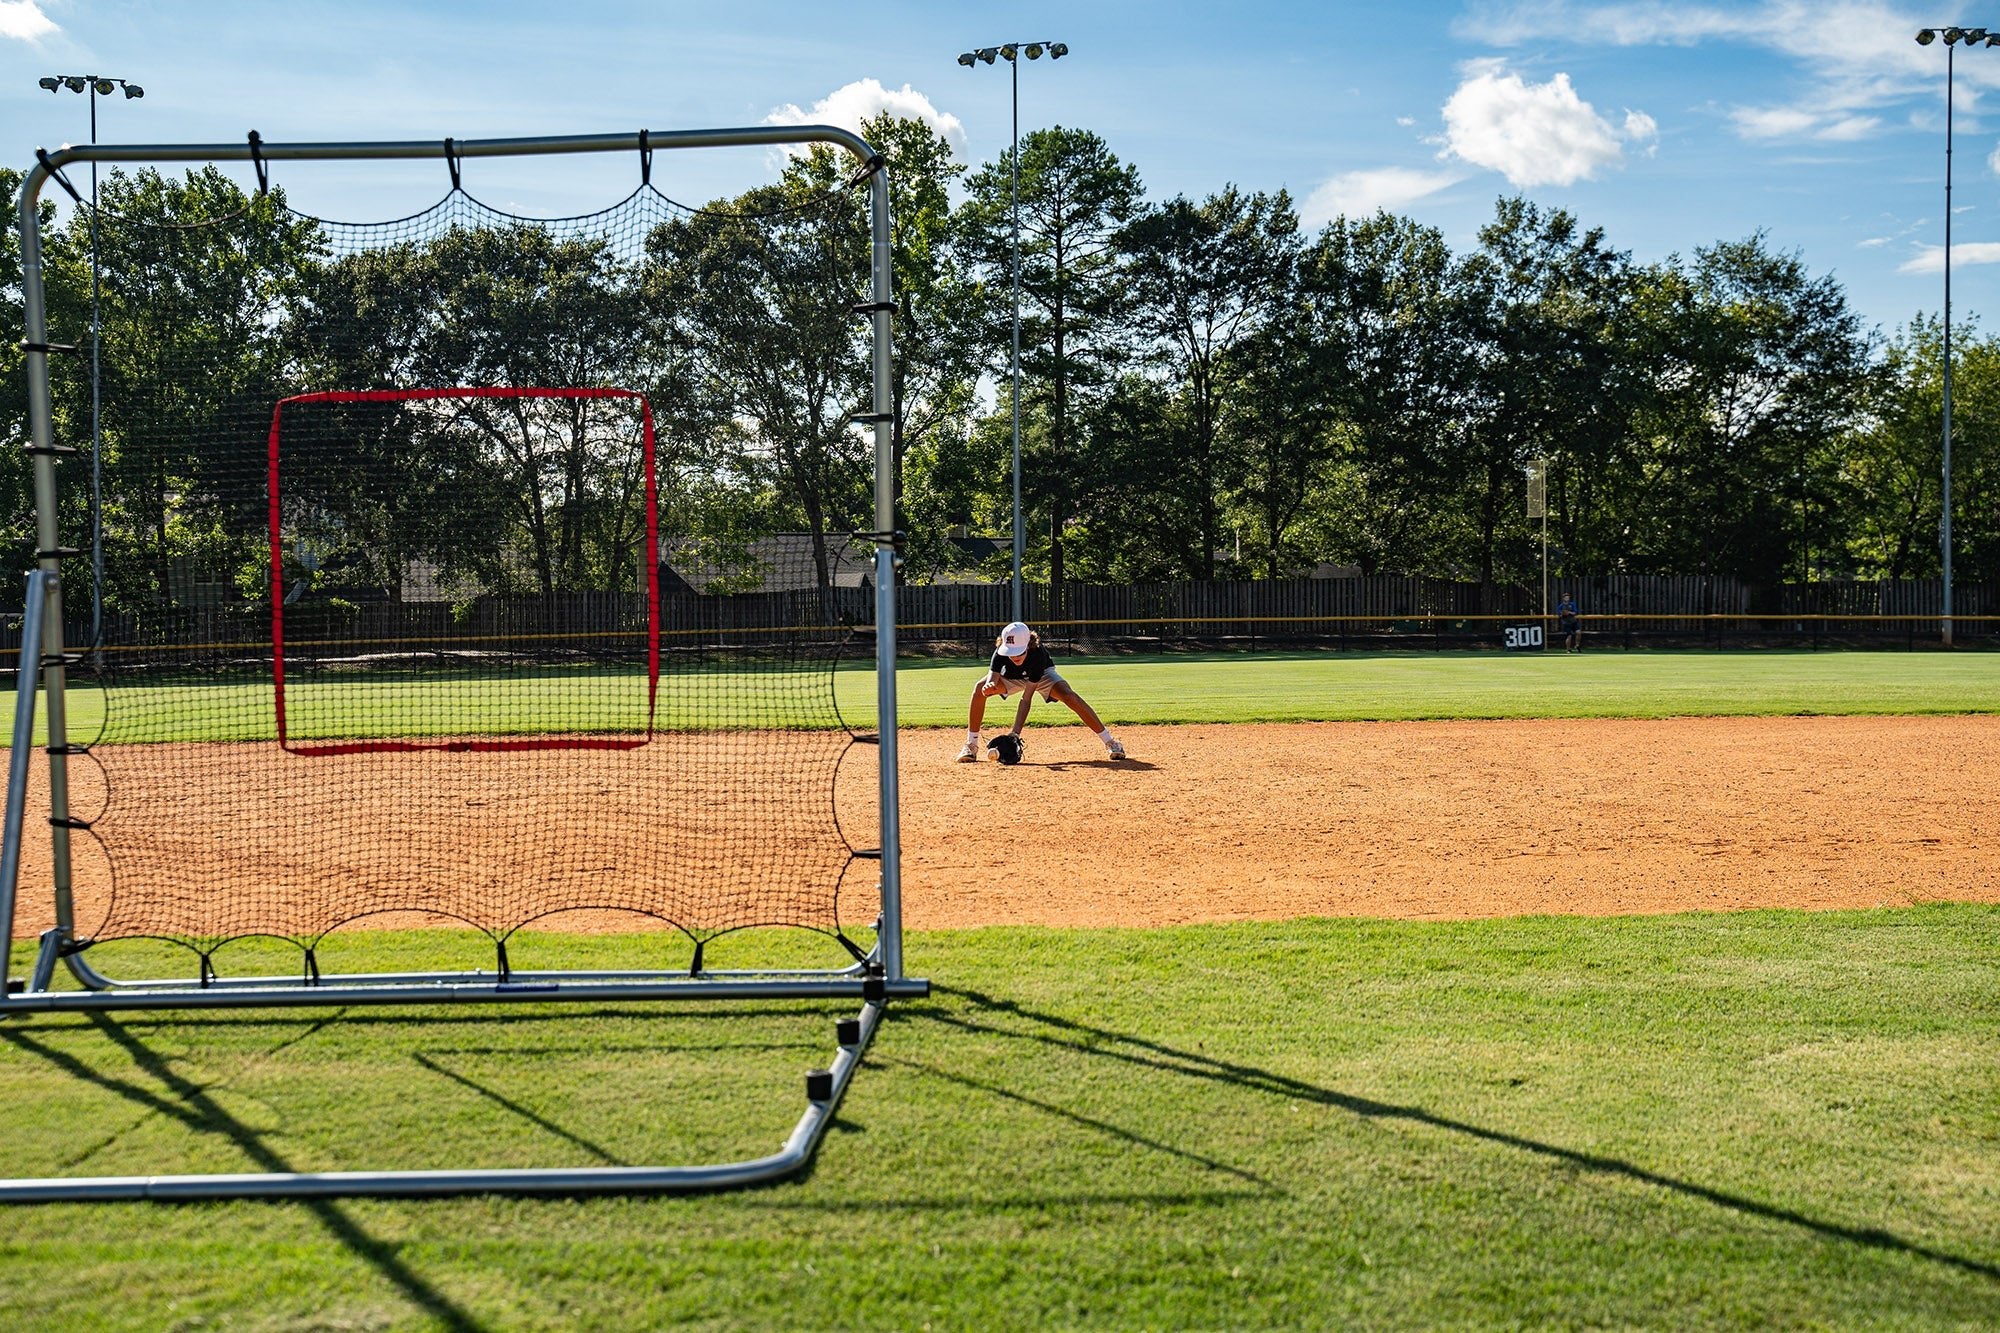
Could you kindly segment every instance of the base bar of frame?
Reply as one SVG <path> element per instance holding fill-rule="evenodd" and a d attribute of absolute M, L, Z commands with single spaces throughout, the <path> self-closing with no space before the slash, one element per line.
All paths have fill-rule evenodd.
<path fill-rule="evenodd" d="M 565 1002 L 694 1001 L 740 999 L 793 1000 L 821 998 L 923 998 L 930 993 L 926 979 L 833 976 L 821 979 L 697 979 L 657 982 L 559 981 L 341 985 L 337 983 L 312 985 L 293 984 L 265 989 L 226 988 L 150 989 L 139 987 L 102 991 L 27 991 L 0 997 L 0 1014 L 153 1009 L 207 1009 L 257 1007 L 309 1007 L 384 1004 L 510 1003 Z"/>
<path fill-rule="evenodd" d="M 872 1001 L 861 1009 L 854 1041 L 842 1043 L 828 1071 L 824 1098 L 809 1098 L 807 1109 L 777 1154 L 732 1163 L 681 1167 L 625 1167 L 239 1174 L 0 1180 L 0 1204 L 90 1201 L 249 1199 L 355 1197 L 430 1197 L 483 1193 L 530 1195 L 715 1191 L 774 1181 L 800 1172 L 811 1160 L 883 1016 L 884 1004 Z"/>

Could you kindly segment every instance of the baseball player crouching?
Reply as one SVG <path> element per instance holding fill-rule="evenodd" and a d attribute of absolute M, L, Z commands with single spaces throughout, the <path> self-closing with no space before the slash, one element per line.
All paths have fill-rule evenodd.
<path fill-rule="evenodd" d="M 967 739 L 956 757 L 959 762 L 977 762 L 981 751 L 980 735 L 987 699 L 1025 695 L 1010 734 L 1013 753 L 1018 760 L 1022 730 L 1030 697 L 1037 695 L 1062 702 L 1103 742 L 1109 758 L 1116 760 L 1127 758 L 1125 749 L 1087 702 L 1057 673 L 1052 658 L 1033 631 L 1021 622 L 1008 623 L 998 638 L 988 671 L 974 687 L 970 701 Z M 1004 738 L 996 738 L 996 747 Z"/>

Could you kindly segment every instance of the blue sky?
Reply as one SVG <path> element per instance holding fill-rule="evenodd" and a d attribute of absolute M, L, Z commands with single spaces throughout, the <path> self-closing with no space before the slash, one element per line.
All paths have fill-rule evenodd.
<path fill-rule="evenodd" d="M 1008 40 L 1062 39 L 1070 56 L 1021 67 L 1021 126 L 1086 125 L 1139 170 L 1151 196 L 1204 195 L 1226 185 L 1291 191 L 1308 223 L 1385 206 L 1439 228 L 1463 251 L 1503 193 L 1569 209 L 1642 261 L 1760 231 L 1843 284 L 1862 318 L 1888 332 L 1942 304 L 1945 48 L 1914 43 L 1919 26 L 2000 20 L 1967 4 L 1765 0 L 1674 4 L 1627 0 L 1416 0 L 1398 4 L 1092 0 L 1081 3 L 686 3 L 583 0 L 447 4 L 432 0 L 0 0 L 0 160 L 25 168 L 37 147 L 89 139 L 87 99 L 37 88 L 43 74 L 105 74 L 143 85 L 143 100 L 99 99 L 99 139 L 119 143 L 238 142 L 254 127 L 267 141 L 440 139 L 627 132 L 807 119 L 851 123 L 886 106 L 934 120 L 974 163 L 1005 149 L 1011 129 L 1007 66 L 958 67 L 958 51 Z M 1963 326 L 2000 295 L 2000 47 L 1961 51 L 1956 63 L 1953 316 Z M 348 221 L 400 216 L 431 202 L 447 185 L 441 163 L 377 170 L 280 168 L 295 206 Z M 635 185 L 637 163 L 571 160 L 532 178 L 501 162 L 467 163 L 465 188 L 488 202 L 533 213 L 587 212 Z M 690 202 L 741 189 L 771 175 L 766 154 L 742 153 L 657 160 L 654 183 Z"/>

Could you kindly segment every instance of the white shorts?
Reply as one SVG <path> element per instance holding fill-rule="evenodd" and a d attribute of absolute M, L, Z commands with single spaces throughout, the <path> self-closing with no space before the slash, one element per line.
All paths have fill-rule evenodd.
<path fill-rule="evenodd" d="M 1046 698 L 1052 698 L 1055 686 L 1067 683 L 1054 669 L 1046 670 L 1040 680 L 1028 681 L 1000 676 L 998 680 L 1001 697 L 1009 698 L 1024 692 L 1035 692 Z"/>

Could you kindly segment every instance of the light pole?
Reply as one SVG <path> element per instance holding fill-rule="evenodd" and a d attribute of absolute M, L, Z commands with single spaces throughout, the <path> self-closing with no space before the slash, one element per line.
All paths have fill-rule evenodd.
<path fill-rule="evenodd" d="M 1053 61 L 1067 55 L 1069 47 L 1063 42 L 1006 43 L 959 54 L 957 64 L 973 69 L 979 61 L 991 65 L 998 56 L 1010 64 L 1013 111 L 1010 202 L 1012 232 L 1011 271 L 1013 307 L 1011 373 L 1012 407 L 1012 561 L 1011 566 L 1012 620 L 1024 620 L 1024 591 L 1022 570 L 1025 546 L 1021 489 L 1020 272 L 1018 75 L 1020 54 L 1033 61 L 1046 52 Z"/>
<path fill-rule="evenodd" d="M 1951 204 L 1953 97 L 1953 58 L 1957 45 L 2000 46 L 2000 33 L 1990 33 L 1984 28 L 1953 27 L 1939 29 L 1925 28 L 1918 31 L 1915 40 L 1926 47 L 1942 36 L 1947 50 L 1947 128 L 1945 162 L 1943 347 L 1942 498 L 1940 537 L 1942 564 L 1941 638 L 1945 647 L 1953 645 L 1952 532 L 1951 446 L 1952 372 L 1951 312 L 1952 214 Z"/>
<path fill-rule="evenodd" d="M 103 582 L 101 432 L 100 412 L 101 354 L 100 291 L 97 229 L 98 181 L 97 164 L 91 163 L 91 203 L 89 221 L 89 238 L 91 269 L 91 323 L 92 541 L 93 601 L 91 647 L 94 652 L 101 642 Z M 38 86 L 54 94 L 64 90 L 88 96 L 90 111 L 90 143 L 95 146 L 97 135 L 96 98 L 121 89 L 127 101 L 145 96 L 143 88 L 126 80 L 95 75 L 43 76 Z"/>

